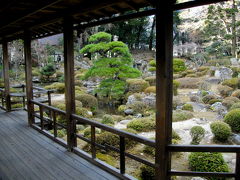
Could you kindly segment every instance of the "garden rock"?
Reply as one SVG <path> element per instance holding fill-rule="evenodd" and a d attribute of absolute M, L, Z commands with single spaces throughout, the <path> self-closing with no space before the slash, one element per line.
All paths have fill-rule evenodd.
<path fill-rule="evenodd" d="M 150 95 L 143 97 L 142 102 L 143 100 L 143 104 L 144 103 L 150 107 L 155 107 L 156 102 L 156 98 L 155 94 L 150 94 Z"/>
<path fill-rule="evenodd" d="M 206 180 L 204 178 L 198 177 L 195 177 L 191 178 L 191 180 Z"/>
<path fill-rule="evenodd" d="M 233 136 L 231 138 L 232 142 L 238 145 L 240 145 L 240 134 L 233 134 Z"/>
<path fill-rule="evenodd" d="M 118 123 L 123 124 L 125 125 L 128 124 L 131 120 L 123 120 Z"/>
<path fill-rule="evenodd" d="M 236 58 L 231 58 L 230 61 L 231 61 L 231 65 L 234 66 L 238 66 L 238 59 Z"/>
<path fill-rule="evenodd" d="M 222 81 L 221 80 L 220 78 L 213 77 L 211 77 L 205 80 L 205 81 L 210 83 L 213 84 L 218 84 Z"/>
<path fill-rule="evenodd" d="M 221 102 L 217 102 L 211 105 L 211 109 L 215 112 L 226 111 L 227 110 L 225 106 L 223 106 Z"/>
<path fill-rule="evenodd" d="M 196 112 L 206 112 L 207 111 L 206 106 L 206 105 L 201 103 L 195 102 L 187 102 L 193 106 L 193 111 Z"/>
<path fill-rule="evenodd" d="M 123 112 L 127 115 L 133 115 L 134 111 L 131 109 L 127 109 Z"/>
<path fill-rule="evenodd" d="M 230 68 L 224 67 L 220 67 L 220 68 L 216 70 L 214 75 L 216 78 L 220 78 L 222 81 L 227 79 L 231 79 L 232 77 L 233 72 Z"/>

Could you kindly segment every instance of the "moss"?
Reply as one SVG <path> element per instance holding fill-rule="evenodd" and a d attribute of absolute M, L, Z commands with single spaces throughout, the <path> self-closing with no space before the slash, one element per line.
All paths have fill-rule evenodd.
<path fill-rule="evenodd" d="M 233 79 L 229 79 L 222 82 L 222 85 L 225 85 L 230 87 L 234 89 L 240 88 L 240 79 L 238 78 L 231 78 Z"/>
<path fill-rule="evenodd" d="M 210 127 L 212 132 L 213 133 L 216 140 L 223 142 L 225 142 L 229 137 L 232 133 L 231 128 L 228 124 L 221 121 L 217 121 L 212 123 L 211 123 Z"/>
<path fill-rule="evenodd" d="M 173 61 L 173 69 L 174 73 L 185 71 L 187 68 L 186 68 L 184 60 L 179 58 L 174 58 Z"/>
<path fill-rule="evenodd" d="M 150 86 L 148 82 L 142 79 L 129 79 L 125 82 L 127 82 L 128 88 L 129 91 L 134 93 L 135 92 L 143 92 L 146 88 Z"/>
<path fill-rule="evenodd" d="M 12 104 L 11 107 L 11 108 L 15 109 L 16 108 L 23 108 L 23 104 L 18 104 L 20 103 L 16 104 Z"/>
<path fill-rule="evenodd" d="M 83 117 L 87 118 L 91 118 L 92 117 L 91 113 L 90 115 L 88 109 L 84 108 L 82 108 L 76 107 L 76 114 Z"/>
<path fill-rule="evenodd" d="M 135 119 L 130 122 L 127 124 L 127 128 L 131 128 L 139 132 L 143 132 L 150 131 L 155 129 L 155 120 L 153 116 L 149 116 L 151 117 L 147 117 Z"/>
<path fill-rule="evenodd" d="M 91 127 L 88 127 L 84 129 L 83 134 L 85 137 L 90 138 L 91 136 Z M 101 129 L 95 128 L 95 134 L 100 134 L 101 131 L 99 130 Z"/>
<path fill-rule="evenodd" d="M 67 135 L 67 133 L 65 129 L 60 129 L 62 130 L 57 130 L 57 137 L 62 138 Z"/>
<path fill-rule="evenodd" d="M 193 112 L 193 106 L 190 104 L 184 104 L 182 108 L 182 110 L 190 111 Z"/>
<path fill-rule="evenodd" d="M 173 118 L 172 116 L 173 122 L 175 122 L 182 121 L 190 119 L 194 117 L 192 113 L 188 111 L 184 111 L 176 110 L 178 111 L 173 111 Z"/>
<path fill-rule="evenodd" d="M 143 91 L 146 93 L 156 93 L 156 86 L 151 86 L 147 88 Z"/>
<path fill-rule="evenodd" d="M 52 84 L 44 87 L 46 88 L 45 89 L 57 90 L 55 91 L 58 93 L 64 93 L 65 89 L 65 85 L 66 84 L 57 82 Z"/>
<path fill-rule="evenodd" d="M 140 168 L 140 178 L 143 180 L 154 180 L 155 178 L 155 169 L 151 167 L 146 165 L 142 165 Z"/>
<path fill-rule="evenodd" d="M 101 160 L 114 167 L 116 167 L 117 166 L 117 162 L 115 158 L 107 154 L 99 153 L 98 154 L 97 152 L 96 157 Z"/>
<path fill-rule="evenodd" d="M 211 99 L 209 102 L 210 106 L 211 105 L 217 102 L 222 102 L 222 100 L 220 99 Z"/>
<path fill-rule="evenodd" d="M 229 125 L 232 129 L 232 131 L 239 133 L 240 131 L 240 109 L 236 109 L 232 110 L 226 114 L 226 116 L 224 118 L 224 122 L 228 124 L 229 124 Z"/>

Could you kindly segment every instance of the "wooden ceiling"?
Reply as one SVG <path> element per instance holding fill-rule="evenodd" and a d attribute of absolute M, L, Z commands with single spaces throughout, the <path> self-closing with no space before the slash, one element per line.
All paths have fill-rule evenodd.
<path fill-rule="evenodd" d="M 64 17 L 68 15 L 73 16 L 75 24 L 79 26 L 80 23 L 87 23 L 101 20 L 132 10 L 137 11 L 141 8 L 146 7 L 154 7 L 154 2 L 157 0 L 7 0 L 0 2 L 0 43 L 4 39 L 9 41 L 23 37 L 23 33 L 24 29 L 29 29 L 32 33 L 32 39 L 44 37 L 60 33 L 62 32 L 62 22 Z M 194 2 L 202 3 L 204 4 L 212 2 L 223 1 L 221 0 L 195 0 Z M 180 5 L 180 9 L 185 7 Z"/>

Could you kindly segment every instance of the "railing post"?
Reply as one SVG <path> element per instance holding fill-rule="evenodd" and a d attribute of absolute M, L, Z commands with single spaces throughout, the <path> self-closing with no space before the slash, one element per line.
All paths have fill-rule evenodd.
<path fill-rule="evenodd" d="M 240 153 L 237 153 L 236 156 L 236 168 L 235 166 L 236 170 L 235 168 L 236 179 L 235 177 L 236 180 L 240 180 Z"/>
<path fill-rule="evenodd" d="M 74 55 L 73 26 L 73 22 L 72 17 L 65 17 L 64 20 L 63 24 L 64 38 L 64 67 L 65 87 L 65 97 L 66 109 L 67 129 L 67 135 L 68 151 L 72 151 L 73 147 L 76 146 L 76 138 L 75 134 L 76 128 L 75 123 L 71 116 L 75 111 L 75 95 L 74 74 Z"/>
<path fill-rule="evenodd" d="M 170 180 L 168 173 L 171 167 L 171 159 L 170 154 L 167 150 L 167 145 L 171 143 L 172 119 L 172 83 L 173 79 L 172 70 L 173 69 L 172 65 L 173 33 L 173 8 L 174 0 L 165 1 L 164 7 L 161 1 L 156 1 L 156 154 L 155 161 L 156 167 L 155 169 L 156 175 L 155 179 L 160 180 Z"/>
<path fill-rule="evenodd" d="M 33 98 L 33 92 L 32 75 L 32 66 L 31 49 L 31 35 L 30 31 L 26 30 L 24 32 L 24 49 L 25 67 L 25 72 L 26 90 L 27 104 L 28 120 L 28 124 L 31 125 L 34 123 L 34 119 L 33 115 L 34 111 L 34 106 L 31 102 L 31 101 Z"/>
<path fill-rule="evenodd" d="M 95 143 L 96 137 L 96 133 L 95 126 L 91 126 L 91 146 L 92 158 L 95 159 L 96 157 L 96 147 Z"/>
<path fill-rule="evenodd" d="M 11 111 L 11 106 L 10 93 L 9 76 L 9 61 L 8 46 L 8 42 L 6 41 L 4 41 L 2 45 L 3 51 L 3 68 L 4 84 L 4 93 L 6 105 L 6 109 L 8 112 Z"/>
<path fill-rule="evenodd" d="M 121 136 L 120 137 L 120 172 L 121 174 L 125 174 L 125 138 Z"/>

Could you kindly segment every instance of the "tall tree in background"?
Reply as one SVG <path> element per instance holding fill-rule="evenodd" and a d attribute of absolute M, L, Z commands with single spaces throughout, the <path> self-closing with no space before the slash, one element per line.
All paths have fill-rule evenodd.
<path fill-rule="evenodd" d="M 239 34 L 240 24 L 239 17 L 237 17 L 238 8 L 239 0 L 233 0 L 229 2 L 219 3 L 214 5 L 210 5 L 208 9 L 207 16 L 207 18 L 205 22 L 204 35 L 205 33 L 206 40 L 211 42 L 211 46 L 208 49 L 210 53 L 214 53 L 218 54 L 223 53 L 227 55 L 231 55 L 235 57 L 237 57 L 237 41 L 240 41 L 236 38 Z"/>

